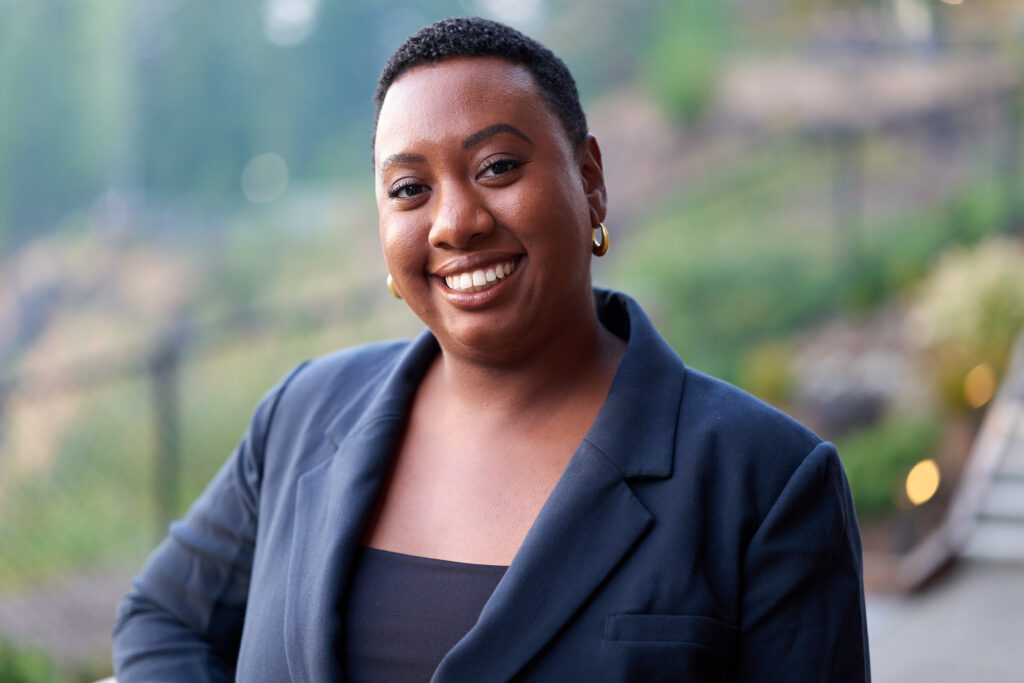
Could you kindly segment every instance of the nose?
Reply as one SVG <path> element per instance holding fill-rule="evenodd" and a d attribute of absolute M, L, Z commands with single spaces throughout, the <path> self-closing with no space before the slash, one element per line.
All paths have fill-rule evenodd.
<path fill-rule="evenodd" d="M 493 232 L 495 227 L 494 220 L 479 190 L 459 183 L 452 183 L 440 187 L 440 193 L 436 197 L 429 239 L 431 246 L 444 249 L 466 249 Z"/>

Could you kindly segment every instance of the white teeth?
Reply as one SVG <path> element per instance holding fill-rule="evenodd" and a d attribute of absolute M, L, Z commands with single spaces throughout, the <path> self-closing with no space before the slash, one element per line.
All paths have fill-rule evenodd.
<path fill-rule="evenodd" d="M 515 262 L 513 261 L 482 269 L 461 273 L 444 277 L 445 282 L 449 289 L 462 292 L 472 292 L 481 291 L 489 288 L 512 273 L 515 268 Z"/>

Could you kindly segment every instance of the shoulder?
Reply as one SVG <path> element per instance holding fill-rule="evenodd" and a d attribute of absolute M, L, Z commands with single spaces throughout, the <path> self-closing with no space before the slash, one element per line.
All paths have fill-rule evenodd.
<path fill-rule="evenodd" d="M 730 384 L 687 367 L 677 428 L 677 466 L 696 475 L 713 487 L 719 487 L 753 504 L 758 517 L 764 516 L 799 468 L 818 460 L 839 462 L 834 449 L 809 429 L 784 413 Z"/>
<path fill-rule="evenodd" d="M 618 434 L 635 434 L 642 429 L 646 446 L 665 444 L 674 430 L 673 469 L 677 485 L 698 481 L 707 498 L 717 492 L 742 500 L 756 499 L 758 509 L 779 493 L 796 470 L 823 442 L 816 434 L 780 411 L 732 385 L 689 367 L 661 336 L 638 303 L 622 293 L 599 290 L 595 293 L 599 312 L 606 327 L 629 339 L 627 353 L 619 367 L 625 381 L 614 412 L 628 415 L 630 419 L 613 419 L 611 427 Z M 646 460 L 658 457 L 647 453 Z M 644 472 L 659 470 L 645 467 Z"/>
<path fill-rule="evenodd" d="M 303 399 L 315 398 L 325 392 L 329 393 L 338 382 L 351 383 L 368 382 L 378 375 L 388 373 L 394 365 L 411 344 L 410 340 L 395 340 L 366 344 L 339 350 L 306 361 L 288 380 L 288 394 L 292 397 L 299 397 Z"/>
<path fill-rule="evenodd" d="M 391 412 L 406 401 L 425 365 L 433 355 L 433 338 L 423 334 L 417 340 L 380 342 L 343 349 L 301 363 L 284 376 L 264 397 L 256 408 L 246 439 L 252 450 L 252 459 L 261 479 L 285 482 L 330 457 L 340 441 L 356 427 Z"/>
<path fill-rule="evenodd" d="M 806 453 L 822 441 L 809 429 L 781 411 L 735 386 L 691 368 L 687 366 L 680 416 L 680 425 L 714 435 L 727 443 L 739 445 L 779 456 L 793 450 Z"/>
<path fill-rule="evenodd" d="M 286 376 L 272 392 L 276 391 L 275 423 L 302 423 L 306 428 L 323 427 L 348 406 L 365 406 L 380 389 L 387 379 L 403 361 L 413 341 L 398 340 L 367 344 L 335 351 L 302 363 Z"/>

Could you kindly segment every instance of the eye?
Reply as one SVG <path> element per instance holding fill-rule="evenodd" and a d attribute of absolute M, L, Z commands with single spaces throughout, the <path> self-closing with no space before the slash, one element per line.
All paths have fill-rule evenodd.
<path fill-rule="evenodd" d="M 485 166 L 478 176 L 478 178 L 493 178 L 501 176 L 511 172 L 519 168 L 522 164 L 518 159 L 507 157 L 503 157 L 491 161 Z"/>
<path fill-rule="evenodd" d="M 388 196 L 393 199 L 410 199 L 427 190 L 424 185 L 411 181 L 407 181 L 399 184 L 388 191 Z"/>

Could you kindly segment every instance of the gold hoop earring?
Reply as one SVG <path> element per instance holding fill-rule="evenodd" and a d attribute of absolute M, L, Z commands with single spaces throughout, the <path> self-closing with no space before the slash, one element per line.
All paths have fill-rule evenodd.
<path fill-rule="evenodd" d="M 388 272 L 386 279 L 386 286 L 389 291 L 395 298 L 400 299 L 402 298 L 397 289 L 394 282 L 392 275 Z"/>
<path fill-rule="evenodd" d="M 610 239 L 609 234 L 603 223 L 599 223 L 598 228 L 594 228 L 595 231 L 600 229 L 600 240 L 597 239 L 596 236 L 592 236 L 592 251 L 595 256 L 600 257 L 607 253 L 610 245 L 609 241 Z"/>

